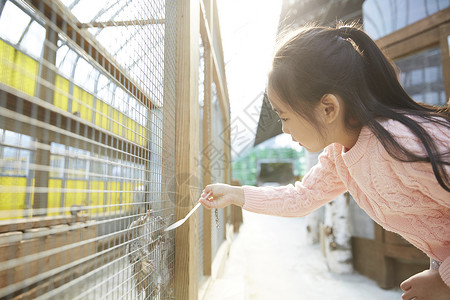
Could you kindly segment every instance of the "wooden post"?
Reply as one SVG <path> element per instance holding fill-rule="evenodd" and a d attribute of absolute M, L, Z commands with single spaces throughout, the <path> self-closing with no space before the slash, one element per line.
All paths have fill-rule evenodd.
<path fill-rule="evenodd" d="M 199 126 L 198 119 L 199 115 L 198 98 L 199 31 L 199 2 L 192 0 L 177 0 L 177 20 L 176 93 L 176 180 L 177 184 L 175 200 L 176 210 L 176 220 L 183 218 L 195 204 L 196 199 L 191 199 L 191 188 L 198 190 L 198 166 L 196 161 L 199 151 Z M 198 214 L 193 214 L 184 224 L 175 230 L 175 299 L 194 300 L 198 298 Z"/>
<path fill-rule="evenodd" d="M 212 56 L 213 46 L 207 36 L 202 34 L 202 37 L 205 51 L 204 54 L 204 97 L 203 120 L 203 148 L 202 155 L 203 185 L 205 186 L 211 183 L 211 170 L 210 151 L 212 135 L 212 74 L 213 70 L 212 65 Z M 203 245 L 199 245 L 203 247 L 203 274 L 208 276 L 212 274 L 212 233 L 211 210 L 204 209 L 203 212 Z M 211 31 L 210 21 L 212 16 L 211 9 L 212 9 L 211 0 L 203 0 L 205 11 L 201 18 L 205 18 L 201 25 L 207 27 Z M 201 32 L 206 33 L 207 32 L 206 28 L 202 28 Z"/>
<path fill-rule="evenodd" d="M 379 225 L 375 223 L 374 225 L 375 235 L 375 241 L 377 250 L 376 253 L 376 258 L 379 267 L 376 281 L 381 288 L 385 289 L 389 289 L 394 287 L 394 262 L 393 258 L 387 257 L 385 253 L 385 232 L 383 228 Z"/>

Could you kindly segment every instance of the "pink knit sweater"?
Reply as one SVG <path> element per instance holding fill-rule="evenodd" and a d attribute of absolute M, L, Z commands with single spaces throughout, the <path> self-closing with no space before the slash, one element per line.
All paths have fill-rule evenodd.
<path fill-rule="evenodd" d="M 243 208 L 249 211 L 273 215 L 297 217 L 306 215 L 348 190 L 363 210 L 376 222 L 387 230 L 398 233 L 430 257 L 443 263 L 438 270 L 445 283 L 450 287 L 450 194 L 439 185 L 429 163 L 403 163 L 391 157 L 371 131 L 365 127 L 361 131 L 357 143 L 345 153 L 342 145 L 332 144 L 325 148 L 319 159 L 319 163 L 311 169 L 301 182 L 282 187 L 260 187 L 244 186 L 245 202 Z M 420 142 L 409 129 L 397 121 L 389 120 L 380 123 L 404 146 L 416 153 L 424 154 L 425 150 Z M 450 148 L 450 131 L 431 123 L 420 124 L 430 133 L 437 144 L 440 151 L 448 152 Z M 446 173 L 450 171 L 447 166 Z"/>

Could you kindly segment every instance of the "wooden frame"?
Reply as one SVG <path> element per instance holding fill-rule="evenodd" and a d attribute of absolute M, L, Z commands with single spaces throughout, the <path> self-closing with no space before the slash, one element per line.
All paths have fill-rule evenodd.
<path fill-rule="evenodd" d="M 211 184 L 211 159 L 209 156 L 208 146 L 212 136 L 211 126 L 212 122 L 212 96 L 211 85 L 214 81 L 218 89 L 218 96 L 225 128 L 223 150 L 225 157 L 230 157 L 230 139 L 229 124 L 230 120 L 229 111 L 229 104 L 225 73 L 220 71 L 225 69 L 218 66 L 224 64 L 218 59 L 223 56 L 217 12 L 217 8 L 215 0 L 202 0 L 200 3 L 200 33 L 204 44 L 205 52 L 204 56 L 205 60 L 204 97 L 203 134 L 203 144 L 204 146 L 202 167 L 206 170 L 203 174 L 203 185 Z M 213 261 L 211 239 L 212 235 L 211 228 L 211 211 L 205 210 L 203 221 L 203 239 L 204 243 L 203 248 L 203 275 L 207 276 L 212 275 L 212 263 Z M 231 182 L 231 169 L 229 166 L 229 161 L 224 161 L 224 166 L 225 182 Z M 219 49 L 213 47 L 214 43 L 213 41 L 214 35 L 218 35 Z M 225 209 L 225 214 L 224 223 L 220 225 L 225 227 L 227 223 L 227 210 Z M 215 53 L 218 51 L 222 53 L 219 56 Z"/>
<path fill-rule="evenodd" d="M 211 126 L 212 122 L 212 82 L 216 83 L 217 91 L 225 127 L 223 150 L 226 157 L 230 157 L 229 110 L 229 102 L 223 61 L 218 60 L 224 56 L 221 52 L 219 57 L 216 51 L 222 51 L 220 40 L 220 35 L 216 4 L 215 0 L 177 0 L 177 28 L 176 121 L 176 173 L 178 185 L 176 192 L 176 219 L 183 218 L 193 205 L 189 188 L 198 186 L 197 178 L 199 178 L 198 153 L 202 150 L 202 171 L 203 185 L 211 184 L 211 158 L 207 148 L 210 143 L 212 136 Z M 211 211 L 203 210 L 203 245 L 198 245 L 198 216 L 195 214 L 181 227 L 175 233 L 175 299 L 197 299 L 199 295 L 198 271 L 207 276 L 211 276 L 213 272 L 211 217 Z M 198 41 L 201 36 L 205 48 L 204 57 L 205 61 L 204 84 L 203 131 L 203 149 L 199 149 L 199 130 L 198 79 L 199 49 Z M 231 182 L 231 169 L 228 161 L 224 161 L 225 169 L 225 182 Z M 203 270 L 198 270 L 199 252 L 197 247 L 203 247 Z M 213 39 L 216 34 L 219 41 L 219 49 L 215 49 Z M 226 221 L 220 226 L 226 226 Z"/>
<path fill-rule="evenodd" d="M 387 231 L 377 224 L 374 224 L 375 236 L 375 240 L 357 237 L 352 237 L 353 265 L 358 272 L 376 281 L 381 288 L 386 289 L 390 289 L 400 285 L 399 284 L 413 274 L 418 273 L 427 268 L 429 260 L 425 254 L 410 244 L 398 235 Z"/>
<path fill-rule="evenodd" d="M 391 59 L 398 59 L 415 53 L 430 47 L 436 46 L 440 46 L 442 55 L 442 59 L 444 83 L 446 94 L 446 98 L 450 99 L 450 66 L 449 47 L 447 38 L 450 34 L 450 8 L 446 8 L 426 18 L 409 25 L 382 38 L 376 41 L 377 45 L 382 48 Z"/>
<path fill-rule="evenodd" d="M 213 65 L 214 57 L 213 49 L 209 33 L 212 33 L 212 25 L 206 20 L 211 20 L 212 16 L 213 4 L 211 0 L 205 0 L 204 4 L 200 0 L 200 32 L 203 42 L 205 51 L 204 56 L 205 67 L 204 74 L 204 96 L 203 119 L 203 159 L 202 168 L 203 168 L 209 171 L 203 172 L 203 185 L 205 186 L 211 183 L 211 162 L 209 152 L 206 148 L 208 147 L 212 137 L 211 127 L 212 117 L 212 88 L 211 88 L 213 79 L 212 74 L 214 69 Z M 212 255 L 212 245 L 211 241 L 212 233 L 211 210 L 203 210 L 203 245 L 199 245 L 203 248 L 203 270 L 198 270 L 207 276 L 212 274 L 212 264 L 213 260 Z"/>
<path fill-rule="evenodd" d="M 194 205 L 190 199 L 190 187 L 199 185 L 197 181 L 198 169 L 195 159 L 199 152 L 199 132 L 198 119 L 199 115 L 198 100 L 198 74 L 199 52 L 198 44 L 199 34 L 199 15 L 198 2 L 194 0 L 177 0 L 177 28 L 176 83 L 176 167 L 176 219 L 182 219 Z M 197 233 L 198 223 L 198 214 L 193 214 L 184 224 L 175 231 L 175 279 L 175 299 L 198 299 L 198 255 L 197 251 L 198 243 Z"/>

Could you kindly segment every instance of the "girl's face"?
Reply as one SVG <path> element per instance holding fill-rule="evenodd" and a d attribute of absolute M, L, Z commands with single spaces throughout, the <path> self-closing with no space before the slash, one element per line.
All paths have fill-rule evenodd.
<path fill-rule="evenodd" d="M 279 98 L 269 87 L 268 92 L 268 97 L 273 109 L 278 115 L 282 123 L 282 129 L 284 133 L 291 135 L 293 141 L 298 143 L 310 152 L 318 152 L 330 144 L 324 137 L 326 137 L 326 133 L 322 135 L 313 124 L 293 111 L 292 108 L 279 99 Z M 323 126 L 319 126 L 321 129 Z"/>

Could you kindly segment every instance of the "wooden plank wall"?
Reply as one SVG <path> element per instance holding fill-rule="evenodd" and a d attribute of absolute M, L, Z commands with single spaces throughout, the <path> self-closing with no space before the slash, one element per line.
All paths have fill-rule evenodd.
<path fill-rule="evenodd" d="M 95 223 L 89 222 L 87 216 L 61 216 L 59 217 L 37 217 L 22 219 L 0 221 L 0 263 L 17 259 L 18 264 L 0 272 L 0 289 L 31 279 L 36 276 L 50 272 L 69 263 L 89 256 L 97 252 L 97 242 L 93 241 L 59 251 L 60 248 L 68 245 L 96 238 L 96 228 Z M 34 283 L 26 284 L 26 290 L 18 290 L 11 294 L 15 299 L 34 298 L 67 282 L 70 278 L 75 278 L 89 271 L 93 264 L 81 263 L 76 266 L 48 276 Z M 54 254 L 41 256 L 29 261 L 30 257 L 37 254 L 42 254 L 52 250 L 57 250 Z"/>
<path fill-rule="evenodd" d="M 427 268 L 429 264 L 429 260 L 425 254 L 410 244 L 398 235 L 387 231 L 377 224 L 375 224 L 375 239 L 373 240 L 364 238 L 352 237 L 352 244 L 353 262 L 355 269 L 360 273 L 376 281 L 381 288 L 388 289 L 398 287 L 401 282 L 413 275 L 422 271 Z"/>
<path fill-rule="evenodd" d="M 199 152 L 202 156 L 202 181 L 203 185 L 211 184 L 211 159 L 207 148 L 212 139 L 212 122 L 217 121 L 212 119 L 212 82 L 216 84 L 218 97 L 223 115 L 225 131 L 223 145 L 214 145 L 224 151 L 225 183 L 229 183 L 231 179 L 231 163 L 229 159 L 231 154 L 229 125 L 230 119 L 229 101 L 225 73 L 220 71 L 219 65 L 224 66 L 224 62 L 218 60 L 224 56 L 221 43 L 216 50 L 213 41 L 214 34 L 220 39 L 220 32 L 216 0 L 177 0 L 177 43 L 176 106 L 176 170 L 177 182 L 175 203 L 177 220 L 183 218 L 196 203 L 193 190 L 198 187 L 199 170 L 198 161 Z M 187 222 L 175 232 L 175 299 L 197 299 L 199 287 L 199 272 L 206 276 L 211 276 L 213 263 L 211 240 L 211 211 L 203 210 L 203 245 L 198 245 L 198 214 L 193 214 Z M 199 149 L 199 109 L 198 92 L 199 40 L 201 36 L 205 52 L 203 124 L 203 138 L 202 142 L 204 149 Z M 198 270 L 199 251 L 197 247 L 203 247 L 203 270 Z M 219 225 L 225 228 L 228 219 L 227 214 L 224 223 Z"/>

